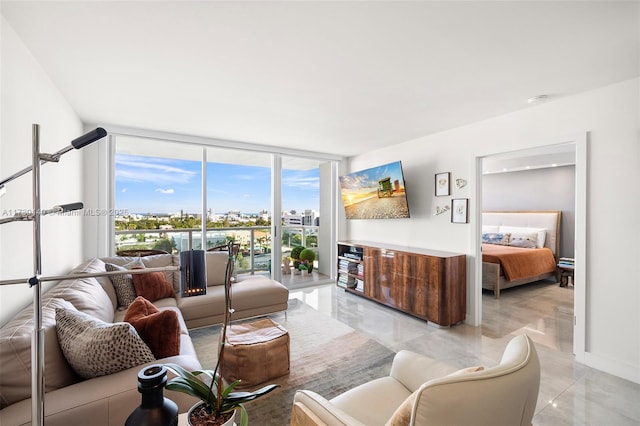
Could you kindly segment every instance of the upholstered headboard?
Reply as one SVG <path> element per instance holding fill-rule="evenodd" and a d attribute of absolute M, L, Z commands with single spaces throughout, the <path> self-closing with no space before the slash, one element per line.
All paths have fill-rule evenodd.
<path fill-rule="evenodd" d="M 544 228 L 546 231 L 545 246 L 551 249 L 556 258 L 559 256 L 560 238 L 561 211 L 543 210 L 537 210 L 535 211 L 486 211 L 482 213 L 482 226 L 505 226 L 535 228 Z"/>

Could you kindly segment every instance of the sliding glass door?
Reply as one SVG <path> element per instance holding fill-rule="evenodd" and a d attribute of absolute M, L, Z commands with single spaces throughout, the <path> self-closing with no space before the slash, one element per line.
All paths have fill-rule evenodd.
<path fill-rule="evenodd" d="M 319 168 L 321 161 L 310 159 L 287 156 L 282 156 L 281 179 L 282 227 L 281 242 L 283 259 L 291 255 L 291 250 L 295 247 L 310 248 L 314 253 L 314 260 L 310 263 L 317 274 L 320 258 L 318 248 L 318 232 L 320 224 L 320 175 Z M 283 270 L 284 275 L 302 275 L 300 269 Z M 294 281 L 300 282 L 302 278 L 292 277 Z M 283 261 L 283 268 L 288 267 Z M 309 279 L 311 274 L 304 274 Z M 290 268 L 294 268 L 293 263 Z"/>
<path fill-rule="evenodd" d="M 236 270 L 240 273 L 269 274 L 271 270 L 271 225 L 273 218 L 280 216 L 270 211 L 271 199 L 271 154 L 216 147 L 206 147 L 206 190 L 204 194 L 207 220 L 207 249 L 232 241 L 240 245 L 240 251 L 237 258 Z"/>
<path fill-rule="evenodd" d="M 279 280 L 285 272 L 283 260 L 288 258 L 293 247 L 303 246 L 314 251 L 313 271 L 317 274 L 331 274 L 329 247 L 335 245 L 335 232 L 326 230 L 335 228 L 335 203 L 331 187 L 335 185 L 335 171 L 335 161 L 322 160 L 221 146 L 215 146 L 119 135 L 115 139 L 113 201 L 115 209 L 122 213 L 114 218 L 115 230 L 111 246 L 114 252 L 127 249 L 158 249 L 174 253 L 190 249 L 211 249 L 233 240 L 241 246 L 236 266 L 238 273 L 270 275 Z"/>

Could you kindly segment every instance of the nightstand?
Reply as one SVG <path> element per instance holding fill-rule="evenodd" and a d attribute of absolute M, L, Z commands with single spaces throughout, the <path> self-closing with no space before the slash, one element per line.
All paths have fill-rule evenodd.
<path fill-rule="evenodd" d="M 560 287 L 564 287 L 568 286 L 569 278 L 571 281 L 572 285 L 574 285 L 574 273 L 575 267 L 572 265 L 558 264 L 557 266 L 559 279 L 560 281 Z"/>

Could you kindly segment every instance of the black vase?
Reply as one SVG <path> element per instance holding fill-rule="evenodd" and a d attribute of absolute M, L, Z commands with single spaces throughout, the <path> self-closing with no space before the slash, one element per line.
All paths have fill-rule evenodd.
<path fill-rule="evenodd" d="M 125 422 L 125 426 L 177 426 L 178 422 L 178 407 L 174 401 L 164 397 L 163 392 L 164 387 L 167 381 L 167 371 L 165 367 L 158 364 L 144 367 L 138 374 L 138 390 L 142 395 L 142 400 L 141 405 L 132 412 Z"/>

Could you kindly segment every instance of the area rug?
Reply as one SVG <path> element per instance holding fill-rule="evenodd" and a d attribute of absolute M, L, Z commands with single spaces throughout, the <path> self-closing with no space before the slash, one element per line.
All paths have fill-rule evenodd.
<path fill-rule="evenodd" d="M 301 389 L 311 390 L 329 399 L 351 388 L 374 379 L 388 375 L 394 352 L 372 339 L 327 315 L 321 313 L 297 299 L 291 299 L 285 320 L 284 314 L 271 315 L 271 318 L 287 329 L 290 336 L 290 374 L 267 382 L 282 385 L 270 394 L 245 405 L 249 414 L 250 424 L 259 425 L 285 426 L 289 424 L 293 399 L 296 390 Z M 215 367 L 220 326 L 214 326 L 189 331 L 203 368 L 211 369 Z"/>

